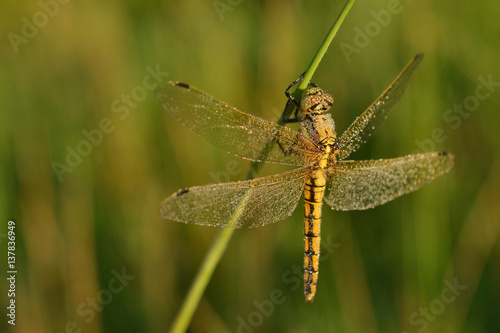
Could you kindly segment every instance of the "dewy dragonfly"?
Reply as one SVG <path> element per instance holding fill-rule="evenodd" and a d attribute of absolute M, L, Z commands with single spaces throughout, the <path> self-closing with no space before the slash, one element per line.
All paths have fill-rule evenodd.
<path fill-rule="evenodd" d="M 160 215 L 164 218 L 187 223 L 220 227 L 241 228 L 257 227 L 279 221 L 291 215 L 303 192 L 305 204 L 305 235 L 304 284 L 306 301 L 312 301 L 315 296 L 319 265 L 321 209 L 323 200 L 335 210 L 362 210 L 374 207 L 416 190 L 449 171 L 453 165 L 453 155 L 443 152 L 434 152 L 411 155 L 392 159 L 357 161 L 345 159 L 365 142 L 386 118 L 394 105 L 402 95 L 412 74 L 422 59 L 423 55 L 416 55 L 392 83 L 368 109 L 357 118 L 341 136 L 337 137 L 333 120 L 327 112 L 333 104 L 332 96 L 313 85 L 306 91 L 299 105 L 289 92 L 293 84 L 287 89 L 286 94 L 299 112 L 300 127 L 297 131 L 242 112 L 194 87 L 181 82 L 166 82 L 156 89 L 156 94 L 164 108 L 186 127 L 215 145 L 229 152 L 249 160 L 299 166 L 300 168 L 279 174 L 244 181 L 193 187 L 181 190 L 166 198 L 160 205 Z M 261 152 L 270 140 L 274 141 L 265 160 L 261 160 Z"/>

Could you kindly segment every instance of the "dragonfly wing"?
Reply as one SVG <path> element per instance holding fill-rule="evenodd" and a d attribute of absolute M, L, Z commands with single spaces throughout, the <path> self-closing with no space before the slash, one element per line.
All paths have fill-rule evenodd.
<path fill-rule="evenodd" d="M 423 54 L 419 54 L 412 59 L 391 84 L 369 107 L 357 118 L 343 134 L 339 141 L 339 152 L 337 156 L 340 160 L 348 157 L 351 153 L 355 151 L 371 137 L 373 133 L 387 117 L 393 107 L 403 94 L 413 73 L 423 58 Z"/>
<path fill-rule="evenodd" d="M 161 204 L 159 210 L 161 217 L 191 224 L 237 228 L 256 227 L 279 221 L 291 215 L 296 207 L 304 188 L 305 180 L 311 171 L 307 168 L 300 168 L 285 173 L 244 181 L 193 187 L 186 190 L 182 190 L 165 199 Z"/>
<path fill-rule="evenodd" d="M 327 204 L 336 210 L 361 210 L 371 208 L 385 203 L 405 194 L 412 192 L 431 182 L 438 177 L 448 172 L 453 167 L 453 156 L 447 153 L 439 152 L 434 152 L 407 156 L 394 159 L 359 161 L 341 161 L 329 170 L 327 186 L 327 191 L 324 198 Z"/>
<path fill-rule="evenodd" d="M 291 129 L 245 113 L 209 95 L 197 88 L 183 83 L 170 81 L 160 85 L 156 90 L 156 96 L 167 111 L 177 118 L 179 122 L 214 145 L 238 156 L 255 161 L 261 161 L 292 165 L 304 165 L 319 153 L 319 149 L 315 143 L 303 135 Z M 268 151 L 266 157 L 260 154 L 265 147 Z"/>

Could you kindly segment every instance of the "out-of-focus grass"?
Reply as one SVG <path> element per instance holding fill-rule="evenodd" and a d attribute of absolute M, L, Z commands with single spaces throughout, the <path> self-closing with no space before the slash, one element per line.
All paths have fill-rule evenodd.
<path fill-rule="evenodd" d="M 138 93 L 149 68 L 169 73 L 164 79 L 189 82 L 243 110 L 275 121 L 285 102 L 283 90 L 304 69 L 343 3 L 286 2 L 258 3 L 242 2 L 219 17 L 211 2 L 100 3 L 95 1 L 60 5 L 57 13 L 15 53 L 6 35 L 10 32 L 22 35 L 23 16 L 30 20 L 41 10 L 40 4 L 4 4 L 0 26 L 4 36 L 0 76 L 2 112 L 0 130 L 2 235 L 10 218 L 17 222 L 17 319 L 15 331 L 24 332 L 62 332 L 73 322 L 85 332 L 155 332 L 167 329 L 216 230 L 161 220 L 156 213 L 159 201 L 179 188 L 242 178 L 249 164 L 214 148 L 166 116 L 151 91 L 126 107 L 123 97 Z M 422 51 L 426 56 L 399 104 L 372 141 L 352 158 L 385 158 L 408 154 L 420 149 L 418 142 L 428 142 L 437 127 L 443 131 L 433 150 L 448 150 L 455 155 L 456 165 L 450 174 L 419 191 L 371 211 L 346 213 L 324 210 L 323 239 L 338 244 L 329 256 L 324 249 L 317 296 L 313 304 L 303 304 L 302 275 L 293 273 L 296 266 L 302 272 L 302 207 L 291 218 L 272 226 L 236 232 L 191 324 L 192 332 L 237 331 L 241 321 L 252 321 L 256 332 L 298 332 L 317 331 L 360 332 L 416 331 L 426 326 L 426 332 L 472 332 L 499 331 L 500 325 L 496 311 L 500 304 L 498 239 L 500 220 L 496 201 L 499 194 L 499 86 L 474 109 L 451 119 L 446 110 L 470 101 L 480 83 L 479 76 L 500 82 L 497 14 L 500 4 L 443 1 L 432 3 L 402 1 L 400 8 L 370 41 L 347 61 L 340 47 L 342 42 L 353 45 L 356 31 L 375 19 L 371 11 L 379 12 L 393 2 L 377 1 L 366 3 L 358 0 L 313 80 L 335 96 L 334 116 L 340 133 L 390 82 L 412 56 Z M 54 162 L 66 163 L 67 147 L 83 149 L 84 131 L 96 130 L 107 117 L 113 126 L 91 150 L 59 181 L 50 164 Z M 256 304 L 268 300 L 273 289 L 282 291 L 284 302 L 259 318 Z M 458 296 L 446 291 L 447 281 L 467 286 Z M 114 276 L 124 272 L 129 278 L 123 286 Z M 264 169 L 264 173 L 281 172 L 284 168 L 274 166 Z M 92 298 L 104 305 L 92 310 Z M 1 305 L 7 306 L 6 292 L 2 292 Z M 6 238 L 1 239 L 4 263 Z M 430 306 L 428 318 L 419 311 Z M 2 319 L 0 327 L 13 329 Z M 447 304 L 442 297 L 456 297 Z"/>

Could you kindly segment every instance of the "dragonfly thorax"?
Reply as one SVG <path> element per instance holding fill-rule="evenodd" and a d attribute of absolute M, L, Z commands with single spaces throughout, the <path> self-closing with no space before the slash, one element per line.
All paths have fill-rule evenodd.
<path fill-rule="evenodd" d="M 334 101 L 331 95 L 325 92 L 319 87 L 314 87 L 307 90 L 304 95 L 301 101 L 301 109 L 305 115 L 310 114 L 322 114 L 328 111 L 331 107 Z"/>
<path fill-rule="evenodd" d="M 334 121 L 329 113 L 325 114 L 319 113 L 307 113 L 305 116 L 300 125 L 299 132 L 315 143 L 321 152 L 314 159 L 319 168 L 326 169 L 327 163 L 335 163 L 335 156 L 337 152 L 336 145 L 337 140 Z"/>

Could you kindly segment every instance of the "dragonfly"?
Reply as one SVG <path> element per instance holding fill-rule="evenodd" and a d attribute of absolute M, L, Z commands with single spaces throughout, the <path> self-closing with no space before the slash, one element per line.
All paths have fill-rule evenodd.
<path fill-rule="evenodd" d="M 287 120 L 300 122 L 298 131 L 243 112 L 191 85 L 175 81 L 165 82 L 156 89 L 156 96 L 164 108 L 180 123 L 206 140 L 230 153 L 251 161 L 275 163 L 300 167 L 290 171 L 249 180 L 192 187 L 180 190 L 168 197 L 160 204 L 159 213 L 162 218 L 191 224 L 220 227 L 241 228 L 253 228 L 280 221 L 292 215 L 302 195 L 304 195 L 304 291 L 306 303 L 314 300 L 317 288 L 320 250 L 320 232 L 323 201 L 333 209 L 342 211 L 361 210 L 372 208 L 419 189 L 450 170 L 453 165 L 453 155 L 442 151 L 421 153 L 397 158 L 359 161 L 347 158 L 367 141 L 386 118 L 395 104 L 401 97 L 413 73 L 423 58 L 423 54 L 417 54 L 406 66 L 389 86 L 347 129 L 341 136 L 337 136 L 334 122 L 329 112 L 333 103 L 332 96 L 315 85 L 309 84 L 299 103 L 289 91 L 301 78 L 291 84 L 285 92 L 288 99 L 295 107 L 296 117 Z"/>

